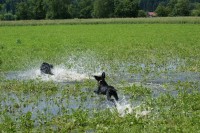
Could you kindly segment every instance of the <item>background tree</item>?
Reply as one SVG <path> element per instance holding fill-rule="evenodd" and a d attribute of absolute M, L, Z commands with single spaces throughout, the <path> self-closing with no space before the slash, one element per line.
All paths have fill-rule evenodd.
<path fill-rule="evenodd" d="M 160 16 L 163 17 L 168 16 L 168 12 L 165 6 L 161 4 L 159 4 L 155 11 L 159 17 Z"/>
<path fill-rule="evenodd" d="M 4 5 L 0 4 L 0 13 L 2 12 L 2 8 L 3 6 Z"/>
<path fill-rule="evenodd" d="M 192 16 L 200 16 L 200 3 L 195 3 L 195 7 L 192 11 Z"/>
<path fill-rule="evenodd" d="M 114 12 L 114 0 L 95 0 L 94 5 L 94 17 L 101 18 L 105 18 L 112 17 Z"/>
<path fill-rule="evenodd" d="M 46 15 L 45 6 L 44 5 L 44 1 L 42 0 L 32 0 L 31 4 L 32 6 L 33 18 L 36 19 L 45 19 Z"/>
<path fill-rule="evenodd" d="M 117 0 L 119 1 L 115 1 L 115 16 L 118 17 L 137 17 L 138 15 L 139 6 L 138 6 L 139 4 L 137 0 L 122 0 L 124 1 Z"/>
<path fill-rule="evenodd" d="M 147 13 L 143 10 L 139 10 L 138 13 L 138 17 L 146 17 L 147 15 Z"/>
<path fill-rule="evenodd" d="M 177 5 L 177 0 L 170 0 L 168 4 L 167 3 L 167 8 L 169 12 L 169 16 L 175 16 L 175 14 L 174 10 L 176 3 Z"/>
<path fill-rule="evenodd" d="M 80 0 L 79 3 L 79 18 L 92 18 L 93 8 L 93 4 L 94 0 Z"/>
<path fill-rule="evenodd" d="M 144 16 L 144 12 L 142 10 L 146 12 L 152 11 L 156 11 L 159 16 L 187 16 L 192 14 L 193 15 L 198 16 L 199 12 L 198 3 L 200 3 L 200 0 L 0 0 L 0 20 L 12 20 L 16 18 L 21 19 L 57 19 L 80 18 L 90 18 L 95 17 L 99 18 L 118 17 L 135 17 L 139 16 L 140 17 Z"/>
<path fill-rule="evenodd" d="M 176 3 L 173 11 L 176 16 L 189 16 L 190 13 L 189 6 L 190 3 L 189 0 L 178 0 L 178 2 Z"/>
<path fill-rule="evenodd" d="M 74 0 L 75 1 L 72 1 L 68 7 L 68 9 L 69 13 L 72 18 L 79 18 L 80 14 L 79 16 L 80 12 L 79 14 L 79 8 L 78 1 Z"/>
<path fill-rule="evenodd" d="M 157 6 L 161 3 L 164 3 L 165 6 L 169 1 L 170 0 L 140 0 L 139 5 L 141 9 L 147 11 L 151 11 L 151 12 L 156 10 Z"/>
<path fill-rule="evenodd" d="M 54 19 L 62 19 L 71 18 L 70 13 L 69 15 L 68 7 L 70 4 L 71 3 L 67 0 L 48 0 L 48 5 L 46 10 L 47 12 L 47 18 Z"/>
<path fill-rule="evenodd" d="M 28 1 L 24 1 L 26 2 L 21 2 L 16 5 L 16 8 L 17 12 L 16 10 L 17 18 L 17 19 L 28 20 L 26 19 L 31 19 L 32 18 L 32 14 L 30 9 L 28 8 L 31 6 L 28 5 Z"/>

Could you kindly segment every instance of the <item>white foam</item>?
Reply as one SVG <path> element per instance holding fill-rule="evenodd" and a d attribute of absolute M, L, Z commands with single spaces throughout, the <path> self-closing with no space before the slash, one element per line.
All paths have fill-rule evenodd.
<path fill-rule="evenodd" d="M 151 111 L 149 110 L 142 110 L 144 111 L 137 110 L 136 112 L 136 116 L 135 114 L 136 118 L 147 116 Z"/>
<path fill-rule="evenodd" d="M 33 69 L 22 72 L 21 71 L 18 75 L 19 78 L 28 79 L 39 79 L 43 81 L 54 81 L 59 82 L 76 81 L 80 81 L 85 79 L 89 79 L 89 76 L 85 75 L 87 74 L 82 74 L 78 73 L 74 70 L 67 69 L 63 66 L 55 66 L 53 70 L 52 68 L 52 73 L 55 75 L 41 74 L 41 73 L 39 69 Z"/>
<path fill-rule="evenodd" d="M 147 115 L 151 112 L 148 108 L 148 110 L 142 110 L 141 108 L 142 104 L 134 106 L 130 103 L 124 98 L 122 100 L 118 102 L 116 100 L 116 108 L 110 108 L 111 112 L 114 112 L 116 110 L 120 117 L 123 117 L 127 115 L 128 114 L 132 114 L 134 113 L 136 117 L 137 118 L 142 117 Z"/>
<path fill-rule="evenodd" d="M 124 96 L 122 99 L 123 100 L 117 101 L 115 101 L 115 105 L 117 106 L 113 107 L 107 107 L 109 108 L 111 112 L 116 112 L 117 110 L 117 114 L 118 113 L 120 117 L 123 117 L 128 114 L 132 114 L 134 110 L 134 108 L 131 103 L 128 102 L 125 98 Z"/>
<path fill-rule="evenodd" d="M 125 116 L 125 115 L 133 113 L 134 108 L 133 108 L 131 104 L 126 101 L 124 97 L 120 102 L 116 102 L 116 108 L 118 112 L 121 117 Z"/>
<path fill-rule="evenodd" d="M 69 70 L 64 68 L 65 67 L 54 67 L 56 68 L 51 71 L 55 74 L 51 76 L 53 80 L 58 81 L 78 81 L 86 79 L 90 79 L 88 78 L 90 77 L 85 74 L 81 74 L 73 70 Z"/>

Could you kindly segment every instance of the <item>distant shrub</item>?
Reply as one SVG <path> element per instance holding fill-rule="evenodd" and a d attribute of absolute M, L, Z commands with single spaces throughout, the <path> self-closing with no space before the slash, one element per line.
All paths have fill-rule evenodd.
<path fill-rule="evenodd" d="M 167 8 L 161 4 L 159 4 L 155 11 L 156 12 L 158 16 L 163 17 L 164 17 L 168 16 L 169 12 Z"/>
<path fill-rule="evenodd" d="M 6 13 L 5 15 L 4 13 L 3 20 L 16 20 L 16 15 L 14 15 L 11 13 Z"/>
<path fill-rule="evenodd" d="M 200 10 L 192 10 L 191 15 L 194 16 L 200 16 Z"/>
<path fill-rule="evenodd" d="M 4 18 L 3 14 L 0 14 L 0 20 L 3 20 L 3 16 Z"/>
<path fill-rule="evenodd" d="M 138 13 L 138 17 L 146 17 L 147 16 L 145 11 L 143 10 L 139 10 Z"/>

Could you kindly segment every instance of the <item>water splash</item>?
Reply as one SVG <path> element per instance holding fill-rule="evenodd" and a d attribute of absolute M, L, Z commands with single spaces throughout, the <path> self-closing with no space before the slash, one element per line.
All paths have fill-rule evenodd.
<path fill-rule="evenodd" d="M 144 111 L 138 110 L 136 112 L 135 117 L 138 118 L 146 116 L 150 113 L 151 113 L 151 110 L 149 109 L 147 110 L 142 110 Z"/>
<path fill-rule="evenodd" d="M 146 109 L 142 109 L 143 105 L 141 102 L 129 103 L 131 102 L 127 101 L 125 97 L 122 100 L 115 103 L 116 104 L 116 108 L 111 107 L 110 110 L 112 112 L 118 111 L 117 112 L 121 118 L 122 117 L 123 117 L 129 114 L 135 114 L 136 119 L 137 118 L 142 117 L 147 115 L 151 112 L 149 107 L 146 111 Z"/>
<path fill-rule="evenodd" d="M 124 97 L 119 101 L 115 101 L 115 105 L 117 106 L 113 107 L 107 107 L 109 108 L 112 113 L 113 111 L 113 113 L 117 111 L 117 112 L 119 115 L 119 116 L 123 117 L 128 114 L 132 114 L 134 110 L 134 108 L 132 104 L 128 101 L 127 101 L 125 97 Z"/>
<path fill-rule="evenodd" d="M 116 108 L 119 115 L 119 116 L 123 117 L 128 114 L 132 114 L 134 110 L 134 108 L 132 104 L 128 103 L 129 102 L 124 99 L 121 100 L 123 101 L 117 102 L 116 103 Z"/>
<path fill-rule="evenodd" d="M 82 80 L 89 79 L 89 77 L 88 75 L 79 73 L 72 69 L 66 69 L 64 66 L 60 65 L 59 66 L 55 66 L 53 70 L 52 68 L 52 71 L 54 75 L 42 74 L 41 73 L 39 69 L 31 69 L 26 71 L 22 71 L 12 72 L 6 74 L 6 78 L 9 79 L 25 80 L 30 79 L 39 79 L 43 81 L 48 81 L 63 82 L 80 81 Z"/>
<path fill-rule="evenodd" d="M 63 66 L 55 66 L 55 68 L 51 71 L 55 74 L 51 76 L 48 75 L 47 78 L 48 76 L 47 80 L 51 80 L 59 82 L 70 81 L 79 81 L 87 79 L 89 79 L 89 76 L 85 74 L 79 73 L 75 70 L 71 69 L 72 70 L 68 69 L 67 69 Z M 43 75 L 41 76 L 45 76 L 47 75 Z M 41 78 L 45 79 L 44 77 Z"/>

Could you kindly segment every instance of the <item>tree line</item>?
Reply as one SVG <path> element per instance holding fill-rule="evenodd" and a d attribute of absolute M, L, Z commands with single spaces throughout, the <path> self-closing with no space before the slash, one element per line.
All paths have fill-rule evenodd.
<path fill-rule="evenodd" d="M 155 11 L 158 16 L 187 16 L 191 15 L 200 16 L 200 0 L 0 0 L 0 20 L 22 20 L 37 19 L 35 20 L 44 19 L 59 19 L 82 18 L 98 18 L 125 17 L 145 17 L 147 12 L 151 11 L 151 12 Z"/>

